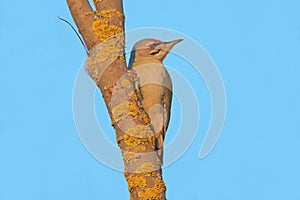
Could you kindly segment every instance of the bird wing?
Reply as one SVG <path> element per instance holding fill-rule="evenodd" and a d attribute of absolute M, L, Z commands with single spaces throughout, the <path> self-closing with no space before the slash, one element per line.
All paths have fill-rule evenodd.
<path fill-rule="evenodd" d="M 170 119 L 171 108 L 172 98 L 172 81 L 167 71 L 166 72 L 166 76 L 164 82 L 164 86 L 162 100 L 161 104 L 163 107 L 163 126 L 161 132 L 158 136 L 157 140 L 158 144 L 158 155 L 162 165 L 163 163 L 163 148 L 165 136 L 167 131 Z"/>
<path fill-rule="evenodd" d="M 165 83 L 163 84 L 166 86 L 164 90 L 163 99 L 163 103 L 162 103 L 164 110 L 164 120 L 163 125 L 164 129 L 164 137 L 167 131 L 170 119 L 171 108 L 172 98 L 172 81 L 170 76 L 168 72 L 166 71 Z"/>

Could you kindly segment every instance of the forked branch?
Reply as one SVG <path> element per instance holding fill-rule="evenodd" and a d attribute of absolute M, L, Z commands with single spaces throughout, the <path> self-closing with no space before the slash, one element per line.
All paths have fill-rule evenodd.
<path fill-rule="evenodd" d="M 135 72 L 127 70 L 124 51 L 124 18 L 122 0 L 93 0 L 96 10 L 92 10 L 91 6 L 87 0 L 67 0 L 70 11 L 81 35 L 90 53 L 86 61 L 86 69 L 101 91 L 114 127 L 116 132 L 116 138 L 123 156 L 124 166 L 124 173 L 127 181 L 131 200 L 165 200 L 165 194 L 166 188 L 162 178 L 160 161 L 155 150 L 155 136 L 151 126 L 149 117 L 145 112 L 139 99 L 135 84 L 137 78 Z"/>

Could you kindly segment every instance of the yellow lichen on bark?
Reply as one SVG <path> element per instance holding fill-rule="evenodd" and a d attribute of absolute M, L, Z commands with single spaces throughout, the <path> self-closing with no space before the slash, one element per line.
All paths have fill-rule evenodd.
<path fill-rule="evenodd" d="M 100 0 L 93 0 L 94 5 L 95 5 L 100 2 L 102 1 Z"/>
<path fill-rule="evenodd" d="M 150 143 L 154 150 L 155 146 L 155 138 L 153 133 L 149 126 L 145 125 L 139 125 L 135 127 L 128 129 L 124 135 L 124 137 L 123 137 L 126 144 L 131 147 L 136 147 L 136 146 L 145 144 Z"/>
<path fill-rule="evenodd" d="M 126 60 L 125 56 L 123 55 L 122 54 L 119 58 L 120 60 L 125 62 Z"/>
<path fill-rule="evenodd" d="M 147 146 L 143 145 L 142 144 L 140 148 L 141 150 L 141 151 L 145 152 L 147 150 Z"/>
<path fill-rule="evenodd" d="M 134 92 L 129 93 L 128 95 L 132 100 L 137 101 L 138 99 L 137 94 Z"/>
<path fill-rule="evenodd" d="M 147 174 L 147 176 L 149 175 L 150 177 L 150 173 L 155 171 L 157 170 L 155 166 L 152 162 L 147 162 L 143 163 L 138 169 L 137 168 L 135 173 L 140 174 L 145 174 L 143 175 Z"/>
<path fill-rule="evenodd" d="M 146 178 L 142 176 L 134 176 L 130 175 L 126 177 L 126 178 L 128 182 L 128 189 L 130 190 L 136 187 L 138 187 L 142 188 L 146 187 Z"/>
<path fill-rule="evenodd" d="M 112 10 L 104 10 L 100 12 L 96 11 L 89 11 L 84 13 L 85 16 L 92 15 L 95 17 L 97 17 L 97 19 L 101 19 L 105 18 L 106 19 L 110 19 L 114 16 L 118 17 L 119 18 L 124 19 L 124 15 L 120 12 L 115 9 L 110 9 Z M 120 24 L 118 25 L 123 26 L 123 22 L 122 21 L 118 23 Z"/>
<path fill-rule="evenodd" d="M 109 65 L 117 59 L 119 58 L 121 59 L 125 59 L 124 54 L 123 44 L 124 42 L 124 36 L 121 34 L 119 34 L 114 37 L 109 38 L 104 41 L 97 46 L 90 52 L 90 56 L 86 58 L 86 65 L 85 67 L 90 76 L 91 76 L 96 83 L 100 80 L 102 74 Z M 106 66 L 102 66 L 100 65 L 106 62 Z M 101 37 L 107 37 L 103 35 L 102 35 Z"/>
<path fill-rule="evenodd" d="M 138 115 L 140 111 L 140 109 L 135 103 L 131 101 L 126 100 L 121 103 L 117 105 L 113 108 L 112 109 L 112 116 L 113 120 L 117 123 L 123 120 L 129 119 L 131 118 L 135 119 Z"/>
<path fill-rule="evenodd" d="M 104 41 L 109 38 L 117 34 L 122 32 L 122 28 L 118 26 L 114 25 L 110 25 L 108 21 L 109 20 L 98 19 L 93 22 L 92 29 L 93 30 L 95 35 L 98 36 L 98 37 L 100 41 Z"/>
<path fill-rule="evenodd" d="M 126 133 L 123 137 L 126 144 L 131 147 L 135 147 L 139 145 L 144 144 L 148 142 L 148 139 L 146 138 L 139 138 L 131 136 L 127 134 Z"/>
<path fill-rule="evenodd" d="M 154 187 L 150 188 L 148 188 L 144 191 L 138 193 L 139 198 L 141 198 L 143 200 L 159 200 L 163 199 L 163 194 L 165 193 L 166 189 L 166 187 L 163 180 L 159 178 L 158 178 L 155 180 Z"/>
<path fill-rule="evenodd" d="M 115 15 L 119 18 L 124 18 L 124 17 L 123 13 L 120 12 L 115 9 L 110 9 L 112 10 L 105 10 L 101 11 L 101 16 L 104 18 L 112 18 L 113 14 L 117 14 Z"/>
<path fill-rule="evenodd" d="M 147 117 L 149 116 L 144 113 L 142 113 L 140 117 L 141 117 L 141 118 L 144 122 L 146 124 L 150 124 L 151 121 L 149 117 Z"/>
<path fill-rule="evenodd" d="M 133 152 L 127 151 L 126 150 L 123 154 L 123 158 L 124 162 L 128 164 L 130 163 L 134 163 L 138 161 L 141 157 L 140 155 Z"/>
<path fill-rule="evenodd" d="M 96 62 L 94 61 L 93 60 L 91 57 L 87 57 L 85 65 L 85 68 L 93 80 L 95 81 L 99 80 L 100 74 L 99 76 L 100 71 L 98 70 L 96 66 Z"/>
<path fill-rule="evenodd" d="M 140 138 L 148 138 L 154 136 L 153 132 L 152 131 L 149 126 L 145 125 L 137 125 L 136 127 L 128 129 L 126 132 L 126 134 L 132 136 Z"/>
<path fill-rule="evenodd" d="M 166 191 L 166 187 L 164 181 L 160 178 L 156 178 L 154 185 L 154 189 L 155 188 L 161 192 L 165 192 Z"/>
<path fill-rule="evenodd" d="M 84 15 L 87 16 L 91 15 L 96 16 L 97 16 L 97 13 L 99 12 L 95 11 L 87 11 L 89 12 L 85 12 Z"/>

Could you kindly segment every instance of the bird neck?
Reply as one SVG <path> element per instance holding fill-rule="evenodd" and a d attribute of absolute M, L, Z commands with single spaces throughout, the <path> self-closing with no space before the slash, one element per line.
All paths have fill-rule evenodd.
<path fill-rule="evenodd" d="M 134 62 L 132 63 L 132 67 L 136 67 L 141 65 L 150 64 L 161 64 L 163 63 L 159 60 L 155 58 L 154 59 L 151 55 L 151 57 L 148 57 L 136 58 Z"/>

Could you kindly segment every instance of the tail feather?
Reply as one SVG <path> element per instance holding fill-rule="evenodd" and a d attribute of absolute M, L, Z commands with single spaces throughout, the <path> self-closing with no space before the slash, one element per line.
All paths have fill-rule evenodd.
<path fill-rule="evenodd" d="M 163 164 L 163 148 L 164 140 L 163 133 L 160 133 L 157 139 L 157 154 L 160 160 L 161 164 L 162 166 Z"/>

